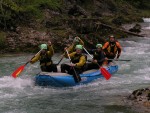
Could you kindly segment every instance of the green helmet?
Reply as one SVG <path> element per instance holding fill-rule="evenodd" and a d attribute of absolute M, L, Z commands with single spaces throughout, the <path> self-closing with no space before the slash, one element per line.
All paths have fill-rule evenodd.
<path fill-rule="evenodd" d="M 47 49 L 47 44 L 41 44 L 40 47 L 40 49 Z"/>
<path fill-rule="evenodd" d="M 98 47 L 102 48 L 102 44 L 97 44 L 96 47 L 97 49 Z"/>
<path fill-rule="evenodd" d="M 75 49 L 81 49 L 82 51 L 83 47 L 82 45 L 81 45 L 76 45 Z"/>

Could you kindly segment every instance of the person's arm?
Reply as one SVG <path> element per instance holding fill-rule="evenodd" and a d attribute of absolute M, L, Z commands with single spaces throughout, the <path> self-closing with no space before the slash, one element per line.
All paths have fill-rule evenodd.
<path fill-rule="evenodd" d="M 54 54 L 54 50 L 52 45 L 48 45 L 48 52 L 47 50 L 48 55 L 52 57 Z"/>
<path fill-rule="evenodd" d="M 100 61 L 99 59 L 98 62 L 101 63 L 106 59 L 104 52 L 102 52 L 101 57 Z"/>
<path fill-rule="evenodd" d="M 85 56 L 81 56 L 79 62 L 77 63 L 76 64 L 77 67 L 81 67 L 82 66 L 86 63 L 86 59 Z"/>
<path fill-rule="evenodd" d="M 120 43 L 118 42 L 116 42 L 118 53 L 117 58 L 119 58 L 121 54 L 122 49 Z"/>
<path fill-rule="evenodd" d="M 75 45 L 74 43 L 69 47 L 67 49 L 69 53 L 74 51 Z"/>
<path fill-rule="evenodd" d="M 108 48 L 109 42 L 106 42 L 102 48 L 103 52 L 104 50 L 105 55 L 108 54 L 109 54 L 107 48 Z"/>
<path fill-rule="evenodd" d="M 54 55 L 54 51 L 53 47 L 50 40 L 49 42 L 48 40 L 48 45 L 47 43 L 48 47 L 48 52 L 47 52 L 49 56 L 53 56 Z"/>
<path fill-rule="evenodd" d="M 77 38 L 79 39 L 79 44 L 84 46 L 84 43 L 82 39 L 81 38 Z"/>
<path fill-rule="evenodd" d="M 69 54 L 70 58 L 74 57 L 74 56 L 76 53 L 77 52 L 73 52 Z M 68 58 L 68 56 L 66 52 L 64 56 L 66 57 L 64 58 Z"/>
<path fill-rule="evenodd" d="M 33 59 L 31 59 L 30 63 L 32 64 L 36 62 L 40 59 L 40 54 L 36 55 Z"/>
<path fill-rule="evenodd" d="M 74 42 L 71 46 L 67 48 L 67 49 L 69 53 L 74 51 L 76 44 L 76 42 Z M 79 40 L 78 44 L 79 42 L 79 44 L 84 46 L 84 42 L 82 41 L 83 40 L 78 37 L 74 37 L 78 39 L 76 40 Z"/>

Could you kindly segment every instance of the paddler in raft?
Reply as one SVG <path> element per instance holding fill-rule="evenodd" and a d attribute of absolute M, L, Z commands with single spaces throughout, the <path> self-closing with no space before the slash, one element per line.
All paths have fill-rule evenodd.
<path fill-rule="evenodd" d="M 69 54 L 69 55 L 71 59 L 72 64 L 61 64 L 61 72 L 63 73 L 67 73 L 71 75 L 75 75 L 75 73 L 76 71 L 77 76 L 78 75 L 80 74 L 84 71 L 84 67 L 86 63 L 86 56 L 82 53 L 83 49 L 83 46 L 81 45 L 76 45 L 75 50 L 76 48 L 76 51 Z M 65 57 L 68 58 L 68 57 L 67 53 L 65 53 Z M 74 72 L 73 68 L 71 67 L 74 67 L 75 71 L 75 72 Z M 67 48 L 65 48 L 65 52 L 67 50 Z"/>
<path fill-rule="evenodd" d="M 40 61 L 40 65 L 41 71 L 48 72 L 57 72 L 57 68 L 55 64 L 53 64 L 52 59 L 53 53 L 54 55 L 54 50 L 52 45 L 50 41 L 48 41 L 48 44 L 42 44 L 38 47 L 43 50 L 39 53 L 41 54 L 39 54 L 33 58 L 30 62 L 32 64 L 38 61 Z"/>
<path fill-rule="evenodd" d="M 121 53 L 121 49 L 122 51 L 120 43 L 117 41 L 116 40 L 114 36 L 112 35 L 110 36 L 109 37 L 109 41 L 105 43 L 103 47 L 102 48 L 105 53 L 106 57 L 109 59 L 115 59 L 116 57 L 116 60 L 120 57 Z M 112 62 L 112 60 L 108 60 L 108 63 Z"/>
<path fill-rule="evenodd" d="M 103 50 L 102 49 L 102 44 L 97 44 L 96 47 L 96 49 L 89 50 L 89 53 L 92 54 L 93 54 L 93 58 L 91 62 L 90 60 L 91 63 L 87 63 L 86 66 L 86 70 L 97 69 L 101 68 L 100 67 L 100 66 L 105 65 L 107 65 L 107 59 Z"/>
<path fill-rule="evenodd" d="M 66 47 L 68 47 L 67 50 L 70 54 L 71 53 L 75 51 L 75 49 L 76 45 L 80 45 L 84 46 L 84 41 L 83 43 L 82 39 L 77 36 L 74 38 L 74 39 L 72 44 L 66 44 Z M 61 56 L 61 59 L 58 64 L 59 64 L 64 57 L 65 55 L 65 54 L 64 52 Z"/>
<path fill-rule="evenodd" d="M 70 53 L 74 52 L 76 45 L 80 45 L 84 46 L 84 43 L 80 37 L 76 36 L 73 41 L 72 45 L 70 45 L 67 49 L 69 53 Z"/>

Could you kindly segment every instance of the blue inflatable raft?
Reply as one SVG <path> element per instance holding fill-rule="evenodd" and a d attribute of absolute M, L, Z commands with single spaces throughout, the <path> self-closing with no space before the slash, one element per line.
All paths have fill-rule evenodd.
<path fill-rule="evenodd" d="M 78 85 L 85 84 L 89 83 L 99 78 L 103 78 L 105 77 L 101 74 L 100 70 L 91 70 L 87 71 L 82 74 L 80 74 L 82 80 L 78 83 L 75 83 L 74 78 L 72 77 L 73 76 L 65 73 L 54 73 L 42 72 L 39 74 L 35 76 L 35 85 L 42 86 L 47 86 L 62 87 L 67 87 L 74 86 Z M 106 68 L 107 71 L 111 74 L 112 74 L 118 71 L 118 66 L 116 65 L 114 66 L 110 66 Z"/>

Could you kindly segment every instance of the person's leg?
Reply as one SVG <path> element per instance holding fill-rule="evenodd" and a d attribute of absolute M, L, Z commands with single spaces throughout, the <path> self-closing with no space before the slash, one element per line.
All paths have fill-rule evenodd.
<path fill-rule="evenodd" d="M 52 72 L 52 66 L 50 65 L 45 67 L 47 68 L 47 72 Z"/>
<path fill-rule="evenodd" d="M 61 71 L 62 73 L 67 73 L 68 72 L 68 74 L 70 70 L 70 66 L 66 64 L 61 64 Z M 67 72 L 66 72 L 66 71 L 67 71 Z"/>
<path fill-rule="evenodd" d="M 51 64 L 52 70 L 53 72 L 57 72 L 57 65 L 55 64 Z"/>
<path fill-rule="evenodd" d="M 100 67 L 95 63 L 88 63 L 87 65 L 87 69 L 85 70 L 97 69 Z"/>
<path fill-rule="evenodd" d="M 47 70 L 46 66 L 41 66 L 40 69 L 41 67 L 41 71 L 46 72 L 47 72 Z"/>
<path fill-rule="evenodd" d="M 114 56 L 107 56 L 108 59 L 114 59 L 116 57 Z M 108 60 L 108 65 L 111 61 L 112 63 L 112 60 Z"/>
<path fill-rule="evenodd" d="M 72 67 L 70 71 L 72 71 L 72 74 L 76 83 L 80 82 L 81 80 L 81 78 L 79 74 L 83 73 L 82 72 L 82 70 L 78 68 L 73 67 L 75 68 L 73 69 Z"/>

